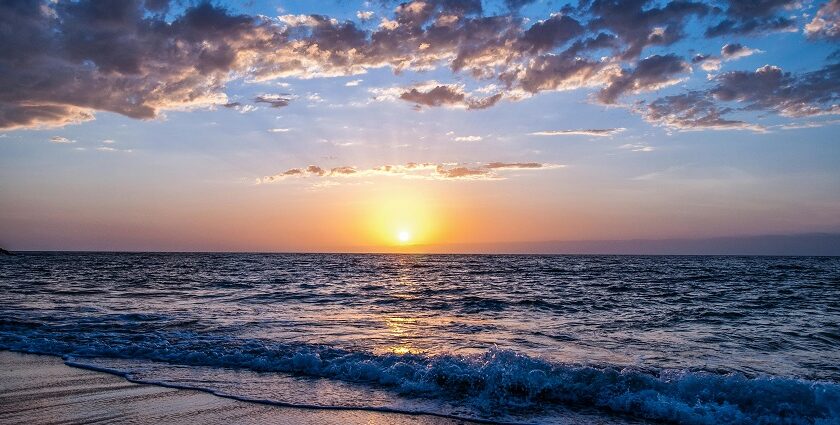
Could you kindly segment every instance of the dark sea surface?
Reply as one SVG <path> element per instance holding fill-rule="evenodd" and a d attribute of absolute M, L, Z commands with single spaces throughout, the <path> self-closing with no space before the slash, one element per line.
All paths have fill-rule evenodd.
<path fill-rule="evenodd" d="M 0 349 L 62 355 L 70 364 L 121 373 L 134 380 L 210 390 L 226 396 L 296 405 L 424 412 L 497 422 L 527 423 L 840 424 L 840 258 L 778 257 L 559 256 L 220 254 L 26 253 L 0 259 Z"/>

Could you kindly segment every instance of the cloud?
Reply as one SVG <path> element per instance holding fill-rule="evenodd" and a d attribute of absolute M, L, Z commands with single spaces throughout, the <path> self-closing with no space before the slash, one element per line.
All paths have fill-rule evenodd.
<path fill-rule="evenodd" d="M 710 72 L 720 70 L 722 62 L 735 60 L 741 58 L 750 56 L 757 53 L 762 53 L 762 51 L 757 49 L 751 49 L 739 43 L 730 43 L 724 45 L 721 49 L 720 56 L 715 56 L 707 54 L 701 54 L 695 55 L 692 59 L 692 64 L 699 64 L 703 70 Z"/>
<path fill-rule="evenodd" d="M 277 133 L 285 133 L 290 131 L 292 129 L 286 128 L 271 128 L 273 129 L 269 129 L 268 132 Z"/>
<path fill-rule="evenodd" d="M 0 81 L 0 128 L 52 127 L 92 120 L 96 111 L 109 111 L 140 119 L 154 119 L 162 109 L 184 109 L 227 103 L 222 88 L 231 70 L 237 67 L 237 52 L 252 50 L 268 36 L 260 23 L 252 17 L 231 14 L 206 2 L 190 8 L 168 22 L 159 14 L 148 14 L 141 1 L 125 1 L 102 4 L 90 0 L 74 2 L 21 2 L 0 7 L 0 27 L 6 28 L 0 44 L 0 68 L 4 69 Z"/>
<path fill-rule="evenodd" d="M 531 93 L 549 90 L 565 91 L 588 87 L 599 87 L 607 84 L 610 79 L 621 72 L 617 65 L 603 60 L 595 60 L 579 57 L 569 57 L 569 53 L 562 55 L 549 55 L 539 56 L 531 60 L 524 69 L 514 70 L 500 77 L 509 84 L 518 83 L 524 91 Z"/>
<path fill-rule="evenodd" d="M 552 130 L 533 132 L 527 134 L 534 136 L 580 136 L 603 137 L 610 137 L 627 130 L 624 128 L 610 128 L 606 129 L 583 129 L 561 130 Z"/>
<path fill-rule="evenodd" d="M 625 144 L 620 146 L 619 148 L 629 150 L 633 152 L 651 152 L 655 150 L 655 148 L 651 146 L 645 144 L 637 143 L 632 144 Z"/>
<path fill-rule="evenodd" d="M 497 105 L 502 99 L 519 100 L 540 92 L 593 88 L 600 103 L 616 104 L 623 95 L 654 90 L 677 82 L 691 70 L 688 63 L 667 49 L 688 36 L 685 28 L 706 27 L 708 36 L 755 33 L 795 28 L 794 12 L 803 7 L 793 0 L 725 0 L 723 4 L 686 0 L 594 0 L 560 8 L 557 13 L 528 20 L 517 11 L 532 0 L 506 0 L 507 12 L 490 16 L 479 0 L 410 0 L 400 4 L 376 26 L 319 15 L 285 15 L 274 18 L 240 14 L 208 2 L 187 3 L 183 8 L 170 9 L 166 1 L 127 0 L 105 4 L 94 0 L 60 2 L 32 1 L 0 6 L 0 27 L 4 29 L 0 50 L 0 129 L 56 127 L 92 120 L 98 111 L 107 111 L 138 119 L 155 119 L 164 111 L 223 106 L 245 113 L 257 107 L 230 101 L 224 91 L 229 81 L 264 82 L 290 78 L 354 77 L 384 67 L 396 73 L 446 68 L 455 75 L 488 82 L 494 92 L 467 92 L 463 83 L 404 88 L 391 96 L 424 107 L 449 107 L 479 110 Z M 837 38 L 837 0 L 824 4 L 804 30 L 810 38 Z M 296 97 L 285 94 L 262 94 L 253 100 L 275 108 L 288 106 Z M 719 68 L 714 62 L 745 55 L 746 49 L 697 62 L 708 71 Z M 373 19 L 366 11 L 359 11 L 357 19 Z M 657 54 L 641 58 L 654 47 Z"/>
<path fill-rule="evenodd" d="M 435 107 L 442 106 L 457 107 L 469 109 L 484 109 L 492 106 L 501 98 L 502 94 L 496 94 L 491 96 L 478 98 L 467 95 L 464 91 L 463 86 L 457 85 L 437 85 L 427 89 L 420 87 L 411 88 L 399 94 L 399 99 L 414 103 L 418 106 L 424 106 Z"/>
<path fill-rule="evenodd" d="M 840 39 L 840 0 L 830 0 L 821 6 L 812 20 L 804 28 L 806 34 L 809 38 L 835 40 Z"/>
<path fill-rule="evenodd" d="M 483 137 L 479 136 L 458 136 L 454 138 L 454 141 L 459 142 L 474 142 L 481 141 Z"/>
<path fill-rule="evenodd" d="M 47 128 L 53 128 L 62 127 L 69 124 L 77 124 L 94 119 L 94 111 L 90 108 L 83 108 L 67 105 L 43 104 L 27 104 L 23 102 L 3 102 L 1 98 L 5 97 L 0 93 L 0 129 Z M 27 96 L 17 96 L 25 99 Z"/>
<path fill-rule="evenodd" d="M 707 15 L 712 9 L 704 3 L 684 0 L 657 3 L 641 0 L 620 1 L 606 0 L 593 0 L 590 5 L 588 11 L 592 18 L 589 24 L 590 29 L 605 30 L 617 35 L 624 45 L 623 58 L 637 58 L 644 48 L 650 46 L 668 46 L 684 38 L 684 29 L 688 19 Z"/>
<path fill-rule="evenodd" d="M 287 94 L 262 94 L 254 98 L 254 101 L 258 103 L 264 103 L 268 104 L 271 108 L 279 108 L 284 107 L 289 105 L 294 98 L 294 96 Z"/>
<path fill-rule="evenodd" d="M 692 91 L 687 93 L 660 98 L 640 108 L 640 112 L 647 121 L 683 131 L 712 130 L 747 130 L 759 132 L 766 131 L 763 127 L 737 120 L 727 119 L 722 116 L 731 112 L 732 108 L 719 108 L 706 92 Z"/>
<path fill-rule="evenodd" d="M 682 94 L 659 98 L 646 105 L 642 103 L 637 109 L 648 121 L 683 130 L 694 130 L 711 129 L 716 130 L 741 129 L 761 132 L 768 131 L 765 127 L 725 117 L 733 113 L 754 111 L 771 112 L 788 117 L 798 118 L 840 114 L 840 63 L 827 65 L 819 70 L 798 74 L 789 73 L 776 66 L 766 65 L 753 71 L 733 71 L 720 74 L 713 79 L 713 86 L 706 90 L 695 90 Z"/>
<path fill-rule="evenodd" d="M 563 168 L 563 165 L 550 164 L 546 164 L 534 162 L 515 162 L 511 163 L 501 162 L 492 162 L 485 165 L 484 168 L 495 170 L 519 170 L 546 169 Z"/>
<path fill-rule="evenodd" d="M 101 146 L 96 148 L 97 151 L 104 152 L 113 153 L 117 152 L 130 153 L 134 151 L 130 149 L 119 149 L 109 146 Z"/>
<path fill-rule="evenodd" d="M 356 17 L 361 20 L 364 21 L 370 20 L 374 16 L 374 12 L 372 11 L 357 11 L 356 13 Z"/>
<path fill-rule="evenodd" d="M 450 168 L 446 168 L 440 165 L 436 171 L 436 175 L 442 178 L 449 179 L 468 179 L 472 180 L 476 179 L 480 180 L 489 179 L 493 179 L 495 178 L 489 169 L 482 168 L 473 168 L 461 166 L 458 166 Z"/>
<path fill-rule="evenodd" d="M 721 56 L 725 59 L 730 60 L 750 56 L 761 51 L 757 49 L 751 49 L 739 43 L 731 43 L 724 45 L 721 49 Z"/>
<path fill-rule="evenodd" d="M 819 70 L 797 75 L 785 72 L 777 66 L 766 65 L 753 71 L 734 71 L 720 75 L 716 80 L 718 84 L 709 92 L 716 99 L 722 101 L 733 101 L 743 104 L 743 109 L 752 110 L 772 111 L 788 117 L 802 117 L 840 113 L 840 63 L 828 65 Z"/>
<path fill-rule="evenodd" d="M 81 0 L 77 2 L 36 4 L 0 10 L 0 18 L 16 37 L 6 37 L 0 51 L 3 69 L 8 69 L 0 83 L 0 128 L 59 126 L 93 119 L 95 111 L 109 111 L 140 119 L 156 118 L 162 110 L 224 105 L 247 113 L 254 108 L 226 100 L 224 84 L 233 78 L 246 78 L 250 81 L 356 75 L 374 68 L 389 67 L 397 71 L 408 69 L 425 70 L 448 64 L 452 70 L 483 78 L 508 75 L 544 52 L 561 46 L 586 33 L 584 25 L 568 15 L 555 15 L 527 27 L 523 19 L 512 15 L 482 16 L 481 1 L 411 1 L 397 7 L 390 23 L 374 30 L 362 30 L 352 22 L 316 15 L 283 15 L 274 20 L 266 17 L 235 14 L 206 2 L 187 8 L 179 15 L 165 16 L 157 4 L 129 0 L 100 7 L 94 0 Z M 453 106 L 460 101 L 450 86 L 423 92 L 408 91 L 404 97 L 421 105 Z M 494 105 L 503 95 L 497 94 L 488 97 L 460 99 L 468 109 L 483 109 Z M 289 105 L 290 96 L 258 97 L 255 101 L 277 107 Z M 589 47 L 585 41 L 575 45 L 575 53 L 584 53 Z"/>
<path fill-rule="evenodd" d="M 568 16 L 560 14 L 557 14 L 547 19 L 537 22 L 524 32 L 520 40 L 522 50 L 533 52 L 542 52 L 551 50 L 571 40 L 584 33 L 584 27 L 576 20 Z"/>
<path fill-rule="evenodd" d="M 243 114 L 252 112 L 258 109 L 256 106 L 244 104 L 240 102 L 230 102 L 223 105 L 222 106 L 229 109 L 233 109 Z"/>
<path fill-rule="evenodd" d="M 352 80 L 345 83 L 345 86 L 350 87 L 360 86 L 358 85 L 364 81 L 360 79 L 355 79 L 357 80 Z"/>
<path fill-rule="evenodd" d="M 690 65 L 679 57 L 672 54 L 666 55 L 654 55 L 641 60 L 635 69 L 622 71 L 611 78 L 607 86 L 598 93 L 597 98 L 601 103 L 612 104 L 616 102 L 617 98 L 628 92 L 633 93 L 653 90 L 675 84 L 680 81 L 676 75 L 690 72 Z"/>
<path fill-rule="evenodd" d="M 52 143 L 59 144 L 69 144 L 76 143 L 76 140 L 71 140 L 65 137 L 59 136 L 54 136 L 50 138 L 50 142 Z"/>
<path fill-rule="evenodd" d="M 722 60 L 720 57 L 715 56 L 707 54 L 697 54 L 691 59 L 692 64 L 698 65 L 699 64 L 702 69 L 708 72 L 716 71 L 721 68 Z"/>
<path fill-rule="evenodd" d="M 818 128 L 830 125 L 835 125 L 840 124 L 840 119 L 831 119 L 833 120 L 815 121 L 810 121 L 799 123 L 794 123 L 782 125 L 779 128 L 786 130 L 804 129 L 813 128 Z"/>
<path fill-rule="evenodd" d="M 787 11 L 797 6 L 797 0 L 728 0 L 724 3 L 727 5 L 724 15 L 724 19 L 707 29 L 705 33 L 707 37 L 714 37 L 731 34 L 737 34 L 741 35 L 768 32 L 795 30 L 795 19 L 782 15 Z"/>
<path fill-rule="evenodd" d="M 498 180 L 506 178 L 501 173 L 514 170 L 551 170 L 565 167 L 563 165 L 532 162 L 493 162 L 481 164 L 437 163 L 422 163 L 411 162 L 404 164 L 386 165 L 363 169 L 351 166 L 336 167 L 328 169 L 313 165 L 303 168 L 292 168 L 274 175 L 258 178 L 259 183 L 276 183 L 292 178 L 296 179 L 311 177 L 339 179 L 346 178 L 360 178 L 380 176 L 390 176 L 411 179 L 438 180 Z"/>

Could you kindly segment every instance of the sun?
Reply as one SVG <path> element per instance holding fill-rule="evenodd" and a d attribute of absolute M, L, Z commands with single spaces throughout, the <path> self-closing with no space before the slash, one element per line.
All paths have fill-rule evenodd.
<path fill-rule="evenodd" d="M 438 210 L 439 201 L 434 193 L 429 193 L 423 188 L 407 190 L 401 185 L 385 190 L 378 190 L 360 203 L 359 228 L 365 232 L 364 238 L 374 250 L 402 252 L 413 251 L 437 242 L 441 233 L 441 216 Z"/>
<path fill-rule="evenodd" d="M 398 241 L 403 244 L 410 242 L 412 238 L 410 231 L 406 230 L 401 230 L 399 231 L 398 231 L 396 236 Z"/>

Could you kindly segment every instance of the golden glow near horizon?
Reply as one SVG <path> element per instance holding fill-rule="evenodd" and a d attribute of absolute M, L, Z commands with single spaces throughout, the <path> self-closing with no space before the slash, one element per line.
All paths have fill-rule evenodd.
<path fill-rule="evenodd" d="M 434 200 L 422 192 L 389 192 L 374 198 L 364 206 L 364 212 L 366 233 L 374 245 L 385 246 L 409 246 L 436 243 L 440 234 L 441 218 L 436 210 Z"/>

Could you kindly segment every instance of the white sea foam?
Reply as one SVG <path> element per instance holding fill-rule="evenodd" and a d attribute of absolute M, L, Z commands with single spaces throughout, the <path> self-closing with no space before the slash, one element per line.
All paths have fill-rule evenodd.
<path fill-rule="evenodd" d="M 474 356 L 377 355 L 314 345 L 272 343 L 256 340 L 235 341 L 197 336 L 175 335 L 141 338 L 134 344 L 118 345 L 111 342 L 108 335 L 86 335 L 62 340 L 52 339 L 39 332 L 28 332 L 22 330 L 16 335 L 4 332 L 0 341 L 0 348 L 73 356 L 72 364 L 92 366 L 84 360 L 86 356 L 138 359 L 189 366 L 239 369 L 309 376 L 387 389 L 403 397 L 426 399 L 457 400 L 466 404 L 474 414 L 466 416 L 484 418 L 554 406 L 566 408 L 595 408 L 607 414 L 616 414 L 651 420 L 688 424 L 840 424 L 840 384 L 779 377 L 747 377 L 736 374 L 718 374 L 694 371 L 646 369 L 611 366 L 599 367 L 554 363 L 502 350 L 493 350 Z M 130 370 L 106 367 L 100 361 L 95 367 L 123 375 L 130 374 Z M 159 380 L 179 387 L 178 381 L 164 376 Z M 282 399 L 257 399 L 263 402 L 285 403 Z M 322 407 L 349 408 L 354 406 L 322 405 Z M 379 410 L 402 410 L 379 406 Z M 203 388 L 214 393 L 214 388 Z"/>

